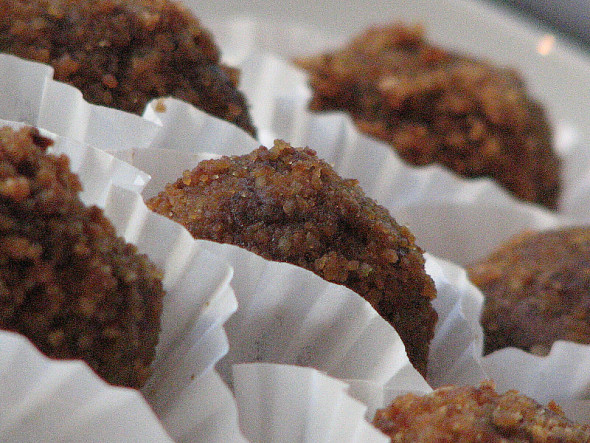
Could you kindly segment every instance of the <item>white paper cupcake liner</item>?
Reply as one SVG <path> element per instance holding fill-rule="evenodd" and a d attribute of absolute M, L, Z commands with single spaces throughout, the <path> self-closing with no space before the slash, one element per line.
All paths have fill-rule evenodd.
<path fill-rule="evenodd" d="M 161 101 L 166 112 L 160 113 L 145 109 L 150 118 L 143 117 L 106 107 L 90 104 L 83 99 L 80 91 L 69 85 L 53 80 L 53 69 L 46 65 L 21 59 L 10 55 L 0 54 L 0 86 L 0 118 L 30 124 L 71 139 L 81 141 L 104 150 L 117 150 L 149 147 L 152 143 L 160 143 L 158 136 L 162 126 L 161 117 L 175 135 L 173 139 L 177 146 L 189 143 L 195 132 L 201 132 L 202 136 L 218 142 L 223 140 L 227 143 L 253 141 L 245 132 L 239 129 L 234 133 L 227 131 L 224 127 L 234 125 L 204 113 L 185 103 L 183 109 L 183 113 L 175 113 L 173 107 L 166 107 L 167 101 Z M 232 139 L 217 139 L 220 133 L 231 134 Z"/>
<path fill-rule="evenodd" d="M 374 311 L 372 307 L 359 296 L 346 288 L 329 283 L 309 271 L 285 263 L 271 262 L 238 247 L 211 243 L 210 249 L 235 265 L 234 287 L 240 308 L 226 326 L 231 348 L 219 365 L 220 372 L 227 376 L 231 375 L 231 365 L 244 362 L 266 362 L 290 364 L 312 367 L 321 370 L 334 377 L 369 380 L 384 384 L 400 369 L 409 364 L 403 344 L 394 329 Z"/>
<path fill-rule="evenodd" d="M 84 198 L 86 204 L 100 206 L 116 228 L 118 233 L 144 253 L 163 271 L 163 283 L 166 294 L 164 299 L 159 340 L 153 365 L 153 373 L 143 390 L 153 409 L 166 425 L 168 433 L 177 441 L 227 441 L 228 436 L 239 437 L 236 406 L 228 389 L 215 373 L 214 366 L 227 351 L 227 339 L 222 325 L 238 306 L 231 286 L 232 268 L 224 261 L 216 257 L 197 242 L 180 226 L 147 210 L 140 195 L 135 191 L 142 189 L 150 176 L 104 152 L 42 130 L 43 134 L 57 141 L 51 148 L 53 153 L 65 153 L 72 157 L 72 170 L 78 173 L 85 191 Z M 103 400 L 100 396 L 93 400 L 96 406 L 87 410 L 87 414 L 97 411 L 97 418 L 86 417 L 99 423 L 102 415 L 110 417 L 106 410 L 120 407 L 116 404 L 100 405 Z M 54 392 L 62 382 L 60 373 L 57 369 L 54 377 L 47 377 L 36 389 L 45 392 Z M 76 428 L 67 414 L 60 418 L 62 428 Z M 116 435 L 116 428 L 107 421 L 103 424 L 110 427 L 108 435 Z M 46 407 L 51 407 L 52 397 L 48 395 L 43 398 Z M 21 126 L 17 123 L 1 121 L 0 125 Z M 24 415 L 31 413 L 22 404 L 21 408 Z M 189 393 L 198 394 L 195 399 L 189 399 Z M 48 414 L 48 423 L 56 417 Z M 115 409 L 115 413 L 121 418 L 120 409 Z M 14 377 L 20 377 L 16 368 Z M 7 402 L 6 409 L 11 409 Z"/>
<path fill-rule="evenodd" d="M 186 230 L 179 225 L 148 210 L 139 194 L 120 187 L 112 187 L 104 209 L 107 216 L 126 240 L 137 245 L 140 252 L 145 253 L 164 271 L 163 283 L 168 295 L 165 299 L 162 317 L 162 329 L 154 363 L 154 374 L 142 390 L 174 439 L 180 441 L 227 441 L 228 436 L 239 438 L 236 408 L 229 391 L 214 371 L 214 365 L 228 351 L 227 340 L 223 325 L 237 307 L 235 296 L 230 284 L 233 271 L 224 260 L 210 253 L 203 243 L 194 240 Z"/>
<path fill-rule="evenodd" d="M 411 389 L 407 389 L 401 375 L 392 385 L 388 394 L 379 386 L 370 386 L 365 382 L 355 380 L 343 382 L 332 378 L 316 370 L 294 366 L 263 363 L 236 364 L 233 368 L 233 375 L 236 391 L 236 399 L 243 423 L 242 428 L 245 435 L 253 442 L 323 442 L 390 441 L 369 424 L 373 417 L 377 408 L 387 407 L 396 396 L 410 392 L 420 396 L 432 391 L 427 385 L 420 389 L 420 384 L 413 380 Z M 560 404 L 567 416 L 581 423 L 589 423 L 590 402 L 574 401 L 567 401 Z M 365 391 L 359 404 L 352 398 L 358 398 L 359 391 Z M 367 401 L 367 391 L 373 401 Z M 373 404 L 368 408 L 364 405 Z"/>
<path fill-rule="evenodd" d="M 233 387 L 238 403 L 256 401 L 251 389 L 244 389 L 244 383 L 238 386 L 231 374 L 235 364 L 246 362 L 268 362 L 313 367 L 341 379 L 350 379 L 352 396 L 363 403 L 370 417 L 396 395 L 407 392 L 427 392 L 430 388 L 408 361 L 402 342 L 392 328 L 362 298 L 343 287 L 328 283 L 309 271 L 288 264 L 271 262 L 236 246 L 206 242 L 208 249 L 231 263 L 235 271 L 232 285 L 238 298 L 239 309 L 226 324 L 230 348 L 228 353 L 217 366 L 220 373 Z M 187 167 L 192 167 L 201 159 L 211 157 L 206 154 L 188 154 L 182 151 L 145 149 L 128 152 L 120 151 L 115 155 L 133 161 L 135 165 L 149 172 L 162 184 L 175 180 Z M 438 262 L 429 256 L 429 266 L 440 289 L 441 323 L 461 328 L 469 328 L 463 307 L 450 307 L 464 296 L 464 288 L 455 288 L 453 272 L 457 273 L 453 265 Z M 435 353 L 446 353 L 445 360 L 458 368 L 458 372 L 471 379 L 482 379 L 481 372 L 474 357 L 472 332 L 452 341 L 452 352 L 446 351 L 439 344 Z M 277 409 L 271 401 L 267 406 L 277 421 L 283 423 L 301 420 L 307 417 L 298 409 Z M 240 406 L 240 426 L 247 437 L 252 437 L 252 429 L 261 418 L 244 413 L 251 408 Z M 257 437 L 252 441 L 267 441 L 280 435 L 283 429 L 268 425 L 271 436 Z M 453 361 L 458 354 L 463 354 L 461 361 Z"/>
<path fill-rule="evenodd" d="M 450 384 L 477 384 L 487 376 L 481 368 L 481 358 L 483 343 L 483 336 L 479 320 L 483 300 L 480 291 L 472 285 L 468 279 L 465 270 L 450 263 L 427 256 L 426 269 L 436 283 L 437 291 L 437 298 L 433 301 L 433 305 L 439 315 L 434 338 L 431 344 L 429 359 L 429 382 L 434 387 Z"/>
<path fill-rule="evenodd" d="M 86 364 L 80 361 L 53 360 L 44 356 L 24 337 L 16 333 L 0 331 L 0 423 L 0 437 L 3 442 L 16 442 L 20 443 L 46 441 L 109 442 L 132 441 L 159 442 L 172 442 L 153 412 L 140 393 L 135 390 L 111 386 L 98 377 Z"/>
<path fill-rule="evenodd" d="M 25 123 L 45 129 L 61 136 L 87 143 L 96 148 L 104 149 L 122 146 L 126 149 L 148 145 L 159 128 L 139 116 L 108 108 L 90 104 L 83 100 L 81 92 L 74 87 L 53 80 L 53 69 L 46 65 L 21 59 L 10 55 L 0 54 L 1 89 L 0 96 L 0 118 Z M 127 128 L 133 127 L 132 132 Z"/>
<path fill-rule="evenodd" d="M 233 367 L 236 395 L 240 416 L 244 419 L 243 432 L 253 442 L 368 442 L 386 442 L 390 440 L 365 420 L 366 406 L 350 397 L 347 392 L 348 384 L 312 369 L 293 366 L 257 363 L 259 364 L 241 364 Z"/>

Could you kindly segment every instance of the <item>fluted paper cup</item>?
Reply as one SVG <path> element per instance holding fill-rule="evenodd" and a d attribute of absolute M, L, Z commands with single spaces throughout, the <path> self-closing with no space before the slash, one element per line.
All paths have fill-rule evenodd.
<path fill-rule="evenodd" d="M 253 442 L 352 442 L 386 442 L 390 440 L 365 420 L 367 406 L 353 399 L 348 393 L 348 384 L 313 369 L 294 366 L 258 363 L 256 364 L 241 364 L 233 367 L 233 377 L 235 381 L 236 398 L 243 425 L 244 434 Z"/>
<path fill-rule="evenodd" d="M 214 366 L 229 349 L 223 325 L 237 307 L 233 290 L 230 285 L 233 271 L 227 262 L 211 253 L 203 242 L 195 241 L 186 230 L 179 225 L 148 210 L 139 194 L 120 187 L 112 187 L 105 205 L 105 215 L 113 222 L 119 234 L 138 247 L 139 251 L 147 254 L 164 272 L 163 284 L 167 291 L 162 316 L 162 329 L 154 363 L 154 373 L 142 390 L 173 438 L 182 441 L 225 441 L 229 438 L 241 438 L 237 425 L 237 415 L 231 394 L 215 372 Z"/>
<path fill-rule="evenodd" d="M 158 116 L 154 116 L 152 110 L 145 110 L 152 118 L 147 118 L 110 108 L 91 104 L 84 100 L 80 91 L 72 86 L 53 80 L 53 69 L 49 66 L 5 54 L 0 54 L 0 113 L 0 118 L 25 123 L 42 128 L 64 137 L 83 142 L 104 150 L 112 150 L 142 148 L 150 146 L 154 141 L 158 144 L 158 135 L 162 126 Z M 186 137 L 193 137 L 195 132 L 200 132 L 206 137 L 216 139 L 219 129 L 227 126 L 236 127 L 232 124 L 204 113 L 184 102 L 186 115 L 175 113 L 173 108 L 166 108 L 166 102 L 162 100 L 157 108 L 167 110 L 158 114 L 169 119 L 167 123 L 170 127 L 176 125 L 175 140 L 179 141 Z M 247 133 L 238 128 L 231 134 L 237 141 L 251 140 Z M 191 127 L 183 126 L 184 122 Z"/>
<path fill-rule="evenodd" d="M 0 439 L 5 443 L 13 442 L 18 443 L 46 441 L 110 442 L 131 441 L 156 442 L 172 442 L 148 404 L 138 391 L 109 385 L 101 379 L 84 362 L 48 359 L 23 336 L 12 332 L 0 331 L 0 396 L 2 400 L 0 407 Z"/>
<path fill-rule="evenodd" d="M 83 186 L 80 196 L 83 201 L 98 205 L 103 207 L 110 185 L 118 185 L 136 192 L 141 192 L 150 180 L 149 175 L 126 162 L 122 161 L 103 151 L 81 142 L 58 135 L 44 129 L 40 128 L 40 135 L 53 140 L 53 144 L 48 148 L 47 152 L 56 155 L 66 155 L 69 159 L 70 170 L 78 175 Z M 0 127 L 10 127 L 16 130 L 28 126 L 23 123 L 0 119 Z"/>
<path fill-rule="evenodd" d="M 83 100 L 81 92 L 74 87 L 53 80 L 53 70 L 50 66 L 35 62 L 27 61 L 11 55 L 0 54 L 0 108 L 0 118 L 25 123 L 42 128 L 64 137 L 83 142 L 100 149 L 117 147 L 124 144 L 125 148 L 131 148 L 148 145 L 150 140 L 154 137 L 159 128 L 139 116 L 100 106 L 92 105 Z M 132 132 L 127 128 L 133 127 Z"/>
<path fill-rule="evenodd" d="M 371 306 L 358 295 L 344 287 L 327 282 L 309 271 L 289 264 L 270 261 L 239 247 L 211 242 L 203 242 L 215 255 L 222 257 L 234 267 L 233 287 L 238 298 L 239 309 L 227 325 L 230 348 L 219 369 L 227 380 L 231 381 L 231 366 L 235 363 L 259 361 L 295 364 L 314 367 L 336 377 L 372 380 L 383 384 L 400 368 L 409 364 L 403 344 L 391 326 L 376 313 Z M 134 153 L 118 152 L 117 155 L 134 160 L 134 164 L 150 173 L 158 183 L 168 183 L 181 176 L 187 165 L 197 164 L 200 159 L 211 157 L 206 154 L 190 154 L 169 149 L 143 150 Z M 160 190 L 152 189 L 153 194 L 143 193 L 146 199 Z"/>

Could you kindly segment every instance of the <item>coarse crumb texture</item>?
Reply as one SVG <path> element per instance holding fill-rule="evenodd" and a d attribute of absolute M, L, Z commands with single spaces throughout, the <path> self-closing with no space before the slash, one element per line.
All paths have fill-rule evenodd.
<path fill-rule="evenodd" d="M 439 48 L 426 41 L 422 27 L 396 24 L 388 26 L 374 27 L 354 39 L 349 45 L 338 51 L 296 60 L 297 64 L 309 72 L 313 95 L 310 105 L 312 110 L 343 110 L 349 112 L 360 130 L 391 144 L 403 159 L 414 165 L 442 164 L 464 177 L 491 177 L 520 199 L 538 203 L 552 209 L 556 209 L 559 193 L 559 160 L 552 148 L 552 137 L 549 123 L 541 106 L 529 97 L 522 79 L 517 72 Z"/>
<path fill-rule="evenodd" d="M 391 438 L 392 442 L 510 442 L 562 443 L 571 442 L 590 442 L 590 426 L 576 424 L 568 420 L 553 401 L 546 408 L 514 390 L 498 395 L 492 382 L 486 381 L 478 387 L 460 387 L 454 386 L 442 387 L 422 397 L 412 394 L 407 394 L 396 398 L 390 406 L 377 412 L 373 421 L 374 425 Z"/>
<path fill-rule="evenodd" d="M 56 358 L 79 358 L 85 360 L 99 375 L 112 384 L 138 388 L 146 381 L 158 339 L 163 293 L 160 273 L 146 257 L 137 253 L 136 248 L 117 237 L 114 228 L 98 207 L 86 207 L 78 197 L 81 186 L 77 176 L 70 171 L 68 157 L 46 154 L 46 148 L 53 143 L 33 129 L 13 130 L 7 127 L 0 129 L 0 328 L 18 332 L 26 336 L 46 355 Z"/>
<path fill-rule="evenodd" d="M 255 135 L 244 97 L 237 89 L 238 71 L 220 63 L 220 53 L 211 36 L 189 12 L 178 3 L 167 0 L 0 0 L 0 51 L 52 65 L 55 71 L 54 79 L 74 85 L 81 90 L 86 101 L 140 114 L 149 100 L 164 96 L 172 96 L 184 100 L 209 113 L 236 124 L 251 134 Z"/>
<path fill-rule="evenodd" d="M 261 147 L 247 155 L 203 161 L 192 171 L 186 171 L 181 178 L 146 203 L 151 209 L 184 225 L 194 237 L 238 245 L 269 259 L 291 263 L 310 270 L 329 281 L 347 286 L 370 302 L 379 313 L 395 327 L 405 344 L 411 362 L 425 374 L 429 343 L 432 338 L 437 316 L 431 305 L 435 292 L 433 281 L 425 272 L 422 252 L 407 228 L 397 224 L 387 211 L 365 195 L 355 181 L 341 179 L 328 164 L 317 158 L 315 152 L 307 148 L 294 148 L 281 141 L 276 141 L 272 149 Z"/>
<path fill-rule="evenodd" d="M 505 347 L 514 346 L 539 355 L 547 355 L 554 341 L 561 340 L 590 344 L 590 227 L 572 227 L 556 230 L 534 232 L 528 231 L 514 237 L 498 248 L 485 259 L 467 268 L 471 281 L 481 289 L 485 297 L 481 321 L 484 329 L 485 352 L 489 353 Z"/>

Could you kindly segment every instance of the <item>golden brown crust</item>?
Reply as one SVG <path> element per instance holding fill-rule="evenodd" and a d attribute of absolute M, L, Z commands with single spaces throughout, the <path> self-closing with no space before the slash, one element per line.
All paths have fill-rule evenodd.
<path fill-rule="evenodd" d="M 395 443 L 412 442 L 491 442 L 563 442 L 590 442 L 590 426 L 576 424 L 566 419 L 559 407 L 553 401 L 546 408 L 516 391 L 509 391 L 501 395 L 495 392 L 493 382 L 483 382 L 480 387 L 442 387 L 427 395 L 420 397 L 413 394 L 407 394 L 396 399 L 388 408 L 377 411 L 373 423 Z"/>
<path fill-rule="evenodd" d="M 471 265 L 468 269 L 471 280 L 481 289 L 485 296 L 482 319 L 485 335 L 485 353 L 510 346 L 514 346 L 541 355 L 546 354 L 557 339 L 590 344 L 590 236 L 590 229 L 586 226 L 558 230 L 538 232 L 525 232 L 511 239 L 479 263 Z"/>
<path fill-rule="evenodd" d="M 0 51 L 52 65 L 55 71 L 55 79 L 75 86 L 82 91 L 85 99 L 93 103 L 140 114 L 149 100 L 164 96 L 173 96 L 186 101 L 207 112 L 236 124 L 251 134 L 255 134 L 244 98 L 237 88 L 237 71 L 221 64 L 219 52 L 210 35 L 191 14 L 177 3 L 169 0 L 0 0 Z"/>
<path fill-rule="evenodd" d="M 295 62 L 309 72 L 313 96 L 310 105 L 312 110 L 342 110 L 350 112 L 360 130 L 390 143 L 404 160 L 416 165 L 439 163 L 465 177 L 491 177 L 519 198 L 556 209 L 559 190 L 559 159 L 552 149 L 552 138 L 550 128 L 541 106 L 529 97 L 521 78 L 515 71 L 501 68 L 433 46 L 425 40 L 423 28 L 397 25 L 370 28 L 341 50 L 313 57 L 299 59 Z"/>
<path fill-rule="evenodd" d="M 430 302 L 435 295 L 434 283 L 424 270 L 424 257 L 407 228 L 397 224 L 385 209 L 366 197 L 355 181 L 341 179 L 328 164 L 318 159 L 312 150 L 294 148 L 278 140 L 271 150 L 261 147 L 250 154 L 201 162 L 193 171 L 184 173 L 183 177 L 147 202 L 150 208 L 184 225 L 194 237 L 238 245 L 272 260 L 288 262 L 309 269 L 329 281 L 345 285 L 367 299 L 383 317 L 393 324 L 404 342 L 412 363 L 424 373 L 426 369 L 428 345 L 433 336 L 436 314 Z"/>
<path fill-rule="evenodd" d="M 39 135 L 34 129 L 23 129 L 16 132 L 7 127 L 0 129 L 0 328 L 23 333 L 46 355 L 56 358 L 79 358 L 84 360 L 102 377 L 110 383 L 138 388 L 146 381 L 158 338 L 163 292 L 160 273 L 146 257 L 137 253 L 136 248 L 117 237 L 114 228 L 98 207 L 85 207 L 78 197 L 81 186 L 76 175 L 70 172 L 68 158 L 44 153 L 52 141 Z"/>

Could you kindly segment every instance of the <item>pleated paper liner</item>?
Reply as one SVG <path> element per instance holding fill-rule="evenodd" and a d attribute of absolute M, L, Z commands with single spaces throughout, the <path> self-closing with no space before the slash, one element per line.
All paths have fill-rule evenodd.
<path fill-rule="evenodd" d="M 147 147 L 154 142 L 158 142 L 158 135 L 163 124 L 136 115 L 101 106 L 93 105 L 83 100 L 81 92 L 72 86 L 53 80 L 53 69 L 49 66 L 0 53 L 0 118 L 8 120 L 24 122 L 39 127 L 68 138 L 84 142 L 96 148 L 112 150 L 140 148 Z M 234 133 L 226 132 L 225 126 L 234 126 L 224 121 L 210 117 L 187 104 L 183 111 L 186 115 L 175 114 L 175 123 L 180 131 L 177 135 L 177 139 L 189 142 L 194 130 L 208 134 L 212 139 L 217 140 L 217 134 L 224 132 L 235 139 L 224 140 L 229 143 L 243 144 L 252 140 L 245 131 L 239 130 Z M 186 127 L 183 122 L 192 125 Z M 164 114 L 170 116 L 169 112 Z"/>
<path fill-rule="evenodd" d="M 160 442 L 172 442 L 143 396 L 136 390 L 111 386 L 101 379 L 84 362 L 48 359 L 22 335 L 10 332 L 0 331 L 0 427 L 0 437 L 3 442 L 23 443 L 27 442 L 54 441 L 116 442 L 125 441 Z"/>
<path fill-rule="evenodd" d="M 55 134 L 39 127 L 40 134 L 53 140 L 53 144 L 47 148 L 47 153 L 57 155 L 66 155 L 69 159 L 69 168 L 78 175 L 83 186 L 80 196 L 83 201 L 98 205 L 103 207 L 110 185 L 118 185 L 136 192 L 141 192 L 150 180 L 149 175 L 126 162 L 116 158 L 104 151 L 93 147 L 84 143 Z M 10 127 L 16 130 L 29 125 L 23 123 L 0 119 L 0 127 Z"/>
<path fill-rule="evenodd" d="M 232 285 L 238 298 L 239 309 L 225 326 L 230 342 L 230 349 L 219 369 L 227 380 L 231 381 L 231 366 L 235 363 L 259 361 L 294 364 L 314 367 L 336 377 L 366 379 L 384 384 L 401 368 L 409 364 L 403 345 L 396 332 L 361 297 L 342 286 L 331 284 L 305 269 L 285 263 L 269 261 L 244 249 L 231 245 L 207 242 L 208 248 L 234 266 Z M 171 150 L 150 150 L 141 150 L 132 156 L 124 152 L 116 153 L 125 158 L 134 157 L 138 166 L 149 172 L 161 183 L 168 183 L 181 175 L 186 165 L 191 165 L 211 155 L 190 154 Z M 155 169 L 150 171 L 148 166 L 152 164 Z M 178 165 L 177 171 L 169 165 Z M 146 198 L 154 194 L 144 193 Z"/>
<path fill-rule="evenodd" d="M 66 153 L 71 159 L 71 169 L 79 175 L 84 190 L 83 197 L 86 204 L 100 206 L 122 236 L 150 258 L 163 272 L 163 282 L 166 293 L 163 303 L 161 330 L 151 377 L 143 389 L 143 393 L 171 436 L 178 441 L 226 441 L 240 437 L 237 422 L 237 412 L 231 393 L 215 371 L 214 366 L 227 351 L 227 339 L 222 325 L 236 309 L 236 300 L 230 285 L 233 270 L 225 261 L 213 255 L 176 223 L 148 211 L 137 191 L 142 189 L 149 176 L 134 167 L 115 158 L 105 152 L 41 129 L 43 135 L 55 140 L 50 152 L 57 154 Z M 15 426 L 41 413 L 34 408 L 51 408 L 53 399 L 59 404 L 60 398 L 52 398 L 51 393 L 61 393 L 61 385 L 71 383 L 67 377 L 75 377 L 70 366 L 51 363 L 53 376 L 28 384 L 24 371 L 21 394 L 11 398 L 17 403 L 13 405 L 3 401 L 4 413 L 12 415 L 10 433 L 24 430 Z M 89 416 L 84 419 L 97 425 L 103 417 L 110 436 L 116 434 L 116 428 L 108 421 L 118 414 L 121 419 L 120 405 L 109 401 L 111 394 L 107 385 L 98 389 L 89 384 L 88 389 L 98 396 L 84 413 L 103 414 L 94 418 Z M 84 393 L 84 383 L 96 383 L 91 376 L 82 384 L 73 384 L 67 394 L 90 400 Z M 66 429 L 78 429 L 71 419 L 72 414 L 65 414 L 52 426 Z M 13 372 L 10 384 L 20 377 L 18 368 L 12 369 L 8 363 L 4 367 L 6 373 Z M 0 126 L 22 127 L 20 123 L 0 121 Z M 73 372 L 89 372 L 88 367 L 78 364 Z M 48 415 L 46 423 L 51 422 L 58 415 Z M 26 393 L 27 402 L 18 403 L 20 399 Z M 112 388 L 116 399 L 120 388 Z M 146 425 L 146 431 L 158 427 Z M 0 389 L 13 389 L 3 384 Z M 103 400 L 108 402 L 105 406 L 99 406 Z M 65 368 L 63 378 L 59 368 Z M 210 420 L 214 415 L 219 422 Z M 0 432 L 0 439 L 5 440 Z"/>
<path fill-rule="evenodd" d="M 244 423 L 243 428 L 244 434 L 253 442 L 315 443 L 320 442 L 389 442 L 388 438 L 367 422 L 364 418 L 367 406 L 353 399 L 348 393 L 348 384 L 311 368 L 263 363 L 240 364 L 233 367 L 233 375 L 236 391 L 236 399 L 241 417 Z"/>
<path fill-rule="evenodd" d="M 137 245 L 140 251 L 146 253 L 164 272 L 164 286 L 168 293 L 162 316 L 162 330 L 154 367 L 154 374 L 143 389 L 144 394 L 174 439 L 182 441 L 232 441 L 240 438 L 237 421 L 237 415 L 232 395 L 214 370 L 215 363 L 227 352 L 228 344 L 223 325 L 237 307 L 233 290 L 230 286 L 233 271 L 227 262 L 211 253 L 203 243 L 194 240 L 184 228 L 148 210 L 139 194 L 120 187 L 114 187 L 109 194 L 105 207 L 105 214 L 128 241 Z"/>

